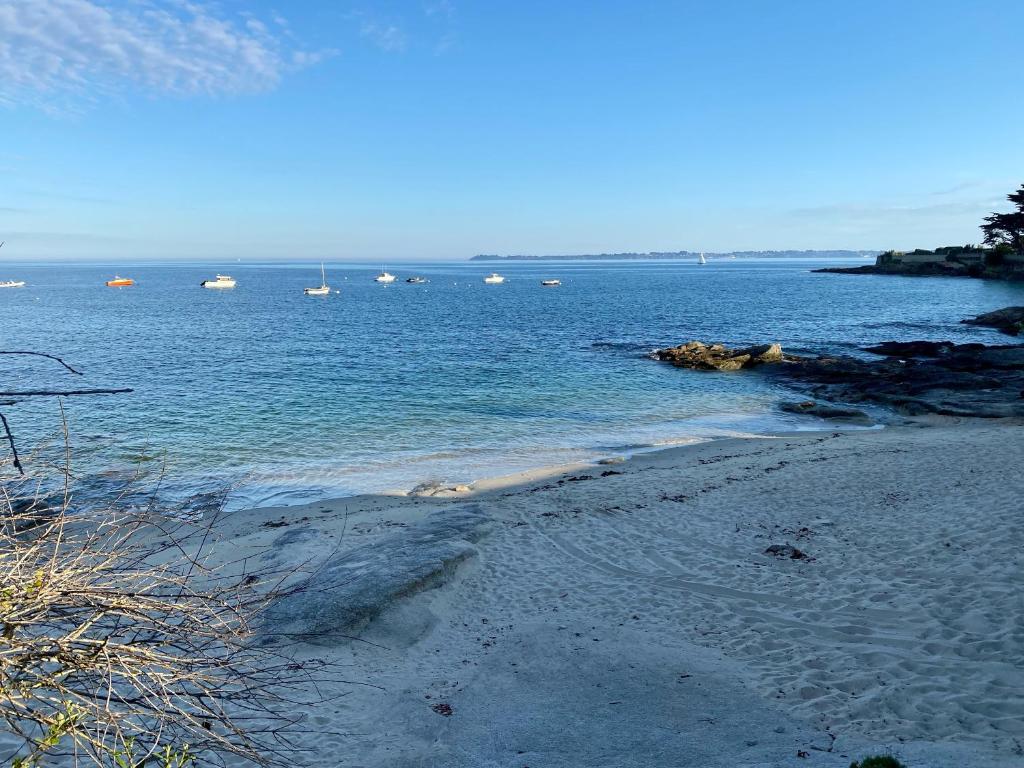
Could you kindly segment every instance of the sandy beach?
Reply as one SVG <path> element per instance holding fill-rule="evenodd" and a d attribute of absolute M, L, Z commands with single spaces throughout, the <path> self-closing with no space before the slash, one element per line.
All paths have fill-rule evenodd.
<path fill-rule="evenodd" d="M 892 752 L 912 767 L 1019 766 L 1024 760 L 1024 602 L 1020 587 L 1024 538 L 1021 510 L 1024 428 L 1016 421 L 951 420 L 920 426 L 723 440 L 643 454 L 621 462 L 513 476 L 440 497 L 376 496 L 234 513 L 221 526 L 224 553 L 275 566 L 302 563 L 314 576 L 316 594 L 275 607 L 269 618 L 275 630 L 308 633 L 299 653 L 343 663 L 351 684 L 339 685 L 329 704 L 305 715 L 311 764 L 328 766 L 784 766 L 843 766 L 869 753 Z M 775 544 L 795 547 L 804 557 L 765 553 Z"/>

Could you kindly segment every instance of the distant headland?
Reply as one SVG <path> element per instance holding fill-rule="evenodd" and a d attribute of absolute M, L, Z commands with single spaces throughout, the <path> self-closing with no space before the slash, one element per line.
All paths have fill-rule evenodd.
<path fill-rule="evenodd" d="M 854 274 L 882 274 L 912 276 L 954 276 L 1004 280 L 1024 280 L 1024 183 L 1019 189 L 1007 196 L 1007 200 L 1013 204 L 1015 210 L 1005 213 L 993 213 L 985 218 L 981 227 L 984 245 L 947 246 L 931 250 L 918 249 L 908 252 L 889 250 L 879 254 L 874 264 L 843 268 L 826 268 L 815 271 Z"/>
<path fill-rule="evenodd" d="M 522 254 L 512 255 L 480 254 L 472 257 L 470 261 L 525 261 L 558 260 L 598 261 L 607 260 L 676 260 L 697 259 L 701 252 L 683 250 L 674 252 L 634 252 L 591 254 L 537 255 Z M 704 252 L 705 257 L 713 259 L 736 258 L 843 258 L 874 257 L 882 252 L 878 250 L 766 250 L 759 251 Z"/>

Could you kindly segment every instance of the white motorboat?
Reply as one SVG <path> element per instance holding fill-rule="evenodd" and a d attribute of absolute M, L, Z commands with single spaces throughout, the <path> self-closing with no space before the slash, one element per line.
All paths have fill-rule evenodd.
<path fill-rule="evenodd" d="M 702 251 L 700 254 L 698 264 L 703 265 L 707 264 L 704 253 Z"/>
<path fill-rule="evenodd" d="M 488 284 L 499 284 L 504 282 L 505 278 L 497 273 L 492 273 L 484 278 L 484 282 Z"/>
<path fill-rule="evenodd" d="M 561 281 L 558 279 L 551 279 L 547 280 L 542 280 L 541 283 L 542 286 L 552 287 L 561 285 Z"/>
<path fill-rule="evenodd" d="M 396 276 L 389 273 L 382 266 L 382 272 L 375 277 L 374 280 L 379 283 L 392 283 L 396 280 Z"/>
<path fill-rule="evenodd" d="M 215 280 L 205 280 L 201 282 L 201 286 L 205 288 L 219 289 L 234 288 L 236 285 L 236 280 L 229 276 L 217 274 Z"/>
<path fill-rule="evenodd" d="M 427 278 L 420 276 L 413 276 L 406 279 L 406 282 L 412 284 L 424 284 L 428 282 Z"/>
<path fill-rule="evenodd" d="M 322 262 L 321 267 L 322 280 L 320 287 L 310 287 L 304 288 L 304 294 L 317 296 L 324 295 L 328 295 L 330 292 L 330 288 L 326 282 L 324 267 Z"/>

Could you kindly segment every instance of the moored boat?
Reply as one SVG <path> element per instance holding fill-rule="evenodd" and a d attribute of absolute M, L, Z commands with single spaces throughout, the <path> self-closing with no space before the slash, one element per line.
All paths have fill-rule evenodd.
<path fill-rule="evenodd" d="M 205 280 L 201 282 L 201 287 L 214 289 L 233 288 L 236 286 L 236 280 L 229 276 L 217 274 L 215 280 Z"/>
<path fill-rule="evenodd" d="M 426 278 L 419 276 L 413 276 L 406 279 L 406 282 L 412 284 L 423 284 L 429 282 Z"/>
<path fill-rule="evenodd" d="M 389 273 L 382 266 L 382 272 L 377 275 L 374 280 L 379 283 L 391 283 L 396 280 L 396 276 Z"/>
<path fill-rule="evenodd" d="M 115 277 L 111 280 L 106 281 L 105 285 L 108 287 L 125 287 L 134 285 L 134 280 L 130 278 L 124 278 L 115 275 Z"/>
<path fill-rule="evenodd" d="M 558 279 L 549 279 L 547 280 L 542 280 L 541 283 L 542 286 L 550 287 L 559 286 L 561 285 L 561 281 Z"/>
<path fill-rule="evenodd" d="M 8 280 L 6 281 L 0 281 L 0 288 L 16 288 L 25 286 L 25 281 Z M 0 241 L 0 248 L 2 248 L 5 241 Z"/>
<path fill-rule="evenodd" d="M 497 273 L 492 273 L 484 278 L 484 282 L 488 284 L 499 284 L 504 282 L 505 278 Z"/>
<path fill-rule="evenodd" d="M 327 285 L 325 275 L 323 262 L 321 266 L 322 281 L 320 287 L 308 287 L 304 289 L 304 295 L 313 295 L 317 296 L 322 295 L 328 295 L 330 292 L 330 287 Z"/>

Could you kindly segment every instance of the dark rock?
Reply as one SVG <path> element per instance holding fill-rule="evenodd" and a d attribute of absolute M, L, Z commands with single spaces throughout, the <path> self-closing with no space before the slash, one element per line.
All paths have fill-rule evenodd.
<path fill-rule="evenodd" d="M 766 549 L 765 553 L 776 557 L 794 559 L 806 559 L 808 556 L 802 551 L 788 544 L 773 544 Z"/>
<path fill-rule="evenodd" d="M 868 425 L 875 423 L 870 416 L 863 411 L 856 409 L 831 406 L 811 401 L 802 401 L 800 402 L 785 402 L 780 404 L 780 409 L 784 411 L 815 416 L 821 418 L 839 420 Z"/>
<path fill-rule="evenodd" d="M 961 323 L 995 328 L 1006 335 L 1018 336 L 1024 329 L 1024 306 L 1012 306 L 979 315 L 973 318 L 962 320 Z"/>
<path fill-rule="evenodd" d="M 936 342 L 930 341 L 913 341 L 907 342 L 887 341 L 870 347 L 864 347 L 865 351 L 884 356 L 908 358 L 921 357 L 938 357 L 946 354 L 957 345 L 947 341 Z"/>
<path fill-rule="evenodd" d="M 989 418 L 1024 416 L 1024 405 L 1019 394 L 1024 386 L 1024 345 L 989 346 L 982 344 L 956 344 L 946 341 L 883 342 L 867 350 L 885 357 L 879 360 L 833 355 L 806 357 L 784 354 L 777 344 L 731 349 L 721 344 L 709 345 L 694 341 L 677 347 L 660 350 L 654 356 L 682 367 L 700 370 L 735 370 L 755 367 L 816 399 L 852 403 L 876 403 L 909 415 L 932 414 Z M 817 415 L 827 418 L 848 418 L 870 423 L 866 414 L 848 409 L 831 410 L 834 406 L 822 406 Z M 785 404 L 785 410 L 807 413 L 819 405 Z"/>

